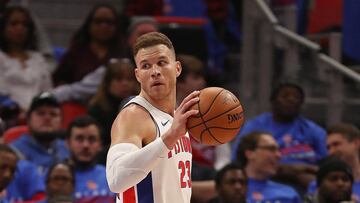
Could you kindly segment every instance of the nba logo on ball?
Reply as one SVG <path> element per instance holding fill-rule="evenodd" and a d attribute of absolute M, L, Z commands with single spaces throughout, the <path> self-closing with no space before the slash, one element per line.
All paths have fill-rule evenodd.
<path fill-rule="evenodd" d="M 187 128 L 190 135 L 199 142 L 209 145 L 218 145 L 226 143 L 232 140 L 237 134 L 242 126 L 244 121 L 243 108 L 238 98 L 232 93 L 224 88 L 214 87 L 209 87 L 200 91 L 199 99 L 200 98 L 198 103 L 192 106 L 192 109 L 200 110 L 198 114 L 189 118 L 187 124 Z"/>

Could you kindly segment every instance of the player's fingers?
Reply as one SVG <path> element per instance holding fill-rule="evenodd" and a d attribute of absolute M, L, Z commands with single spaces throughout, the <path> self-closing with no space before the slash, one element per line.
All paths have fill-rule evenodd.
<path fill-rule="evenodd" d="M 181 114 L 182 114 L 189 110 L 189 108 L 198 102 L 199 102 L 199 97 L 194 97 L 196 98 L 193 98 L 187 102 L 185 103 L 181 106 L 180 105 L 176 111 L 177 112 Z"/>
<path fill-rule="evenodd" d="M 196 109 L 188 111 L 185 113 L 184 112 L 184 117 L 187 118 L 191 117 L 189 116 L 194 116 L 198 114 L 199 112 L 199 110 L 194 110 Z"/>
<path fill-rule="evenodd" d="M 187 102 L 183 105 L 182 110 L 184 112 L 188 111 L 189 109 L 190 108 L 194 105 L 199 102 L 200 98 L 199 100 L 199 97 L 194 97 L 196 98 L 193 98 Z"/>
<path fill-rule="evenodd" d="M 196 91 L 198 90 L 194 91 L 191 93 L 186 97 L 185 97 L 179 106 L 181 108 L 185 104 L 192 99 L 192 98 L 197 97 L 200 95 L 200 91 Z"/>

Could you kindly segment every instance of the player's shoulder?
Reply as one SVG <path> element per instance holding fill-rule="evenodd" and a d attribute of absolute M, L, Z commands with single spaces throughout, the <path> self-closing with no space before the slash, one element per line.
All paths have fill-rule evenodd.
<path fill-rule="evenodd" d="M 149 113 L 145 108 L 139 105 L 135 104 L 129 104 L 120 111 L 117 117 L 114 122 L 113 127 L 118 128 L 124 128 L 126 125 L 126 131 L 134 131 L 139 132 L 139 131 L 143 133 L 154 124 Z"/>
<path fill-rule="evenodd" d="M 122 109 L 115 120 L 112 126 L 111 130 L 112 144 L 121 143 L 131 143 L 135 144 L 140 147 L 141 147 L 145 140 L 152 139 L 156 136 L 156 129 L 154 125 L 150 115 L 147 110 L 140 106 L 136 104 L 130 104 Z"/>
<path fill-rule="evenodd" d="M 137 104 L 133 103 L 132 103 L 123 108 L 119 113 L 118 117 L 119 117 L 126 120 L 131 119 L 138 119 L 143 120 L 148 118 L 151 119 L 150 116 L 149 112 L 143 107 Z M 135 120 L 138 121 L 140 120 Z"/>

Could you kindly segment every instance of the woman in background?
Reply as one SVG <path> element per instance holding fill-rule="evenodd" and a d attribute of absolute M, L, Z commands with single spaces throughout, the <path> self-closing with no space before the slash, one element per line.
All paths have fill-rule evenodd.
<path fill-rule="evenodd" d="M 35 32 L 34 23 L 28 11 L 24 8 L 16 6 L 6 8 L 0 21 L 0 94 L 5 95 L 17 102 L 20 106 L 23 112 L 27 110 L 33 97 L 41 92 L 51 89 L 52 85 L 49 65 L 44 57 L 38 50 L 36 46 L 37 38 Z"/>
<path fill-rule="evenodd" d="M 54 81 L 56 85 L 71 83 L 81 80 L 85 75 L 91 72 L 107 62 L 111 58 L 119 55 L 118 49 L 119 45 L 120 30 L 119 25 L 118 14 L 115 8 L 109 5 L 102 4 L 96 6 L 91 10 L 84 23 L 73 37 L 69 50 L 66 52 L 53 76 Z"/>
<path fill-rule="evenodd" d="M 111 141 L 110 136 L 110 132 L 112 124 L 118 113 L 121 107 L 119 106 L 125 101 L 123 100 L 129 97 L 138 94 L 139 89 L 138 84 L 135 77 L 134 70 L 134 66 L 129 59 L 123 58 L 125 59 L 111 59 L 106 66 L 106 71 L 97 92 L 90 102 L 88 110 L 88 113 L 92 116 L 98 121 L 101 126 L 102 130 L 102 141 L 104 148 L 103 152 L 100 156 L 100 163 L 105 163 L 106 158 L 106 154 Z"/>

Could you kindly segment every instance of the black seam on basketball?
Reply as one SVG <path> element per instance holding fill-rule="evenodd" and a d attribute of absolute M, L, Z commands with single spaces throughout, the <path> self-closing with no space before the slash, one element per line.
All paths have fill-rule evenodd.
<path fill-rule="evenodd" d="M 220 114 L 216 116 L 205 121 L 202 122 L 204 123 L 200 123 L 189 128 L 187 129 L 191 129 L 199 126 L 202 124 L 217 118 L 229 112 L 230 111 L 231 111 L 239 107 L 241 107 L 241 104 L 239 104 L 239 105 L 231 109 L 227 110 L 227 111 Z M 240 115 L 243 116 L 243 110 Z M 203 121 L 203 117 L 201 117 L 202 119 Z"/>
<path fill-rule="evenodd" d="M 218 141 L 218 140 L 212 136 L 210 131 L 209 131 L 207 127 L 201 131 L 200 136 L 201 143 L 204 143 L 202 139 L 204 135 L 204 132 L 208 131 L 212 138 L 213 137 L 214 139 L 214 140 L 221 144 L 224 144 Z"/>
<path fill-rule="evenodd" d="M 212 132 L 209 130 L 212 129 L 207 127 L 207 129 L 211 137 L 216 141 L 221 144 L 225 144 L 221 142 L 217 139 L 217 138 L 213 136 Z"/>
<path fill-rule="evenodd" d="M 208 129 L 205 128 L 202 132 L 201 130 L 200 137 L 200 142 L 203 143 L 203 138 L 204 132 Z"/>
<path fill-rule="evenodd" d="M 240 127 L 233 128 L 229 128 L 217 127 L 213 127 L 207 128 L 208 131 L 214 140 L 215 140 L 219 143 L 221 144 L 225 144 L 225 142 L 221 142 L 215 137 L 213 135 L 210 130 L 213 129 L 217 129 L 232 130 L 239 130 L 239 128 L 243 125 L 238 126 Z"/>
<path fill-rule="evenodd" d="M 216 127 L 211 127 L 208 129 L 220 129 L 229 130 L 233 130 L 240 129 L 238 128 L 242 126 L 240 125 L 239 127 L 231 128 L 218 127 L 214 126 Z"/>
<path fill-rule="evenodd" d="M 209 135 L 216 141 L 221 144 L 223 144 L 214 137 L 206 124 L 206 122 L 204 120 L 203 115 L 206 115 L 210 110 L 215 102 L 217 98 L 221 93 L 221 92 L 225 90 L 223 88 L 222 90 L 218 92 L 218 93 L 212 101 L 210 105 L 209 104 L 209 108 L 204 112 L 204 114 L 201 113 L 201 117 L 202 123 L 205 127 L 204 131 L 208 131 Z M 199 112 L 201 112 L 200 109 L 200 105 L 198 102 L 198 106 Z M 202 143 L 203 134 L 202 132 L 201 137 L 201 141 Z"/>
<path fill-rule="evenodd" d="M 212 134 L 210 130 L 206 124 L 205 120 L 204 122 L 203 114 L 201 114 L 201 120 L 202 120 L 205 127 L 204 131 L 207 130 L 210 136 L 216 141 L 221 144 L 223 144 L 223 143 L 216 139 Z M 212 105 L 215 101 L 217 97 L 221 92 L 220 90 L 220 93 L 217 95 L 213 101 L 213 102 L 210 106 L 208 110 L 208 111 L 210 110 Z M 201 135 L 201 143 L 202 141 L 203 135 Z M 200 109 L 200 104 L 199 107 Z"/>
<path fill-rule="evenodd" d="M 221 93 L 222 92 L 226 89 L 223 89 L 220 91 L 219 92 L 215 97 L 212 102 L 209 106 L 209 108 L 201 115 L 206 115 L 210 110 L 212 106 L 215 102 L 217 98 Z"/>
<path fill-rule="evenodd" d="M 207 110 L 203 115 L 200 108 L 200 100 L 197 104 L 199 112 L 198 115 L 192 117 L 198 118 L 202 118 L 201 119 L 204 123 L 203 116 L 204 115 L 209 112 L 214 103 L 216 99 L 224 89 L 222 89 L 215 97 Z M 199 124 L 194 125 L 197 126 L 203 123 L 199 123 Z M 191 129 L 195 126 L 193 126 L 187 129 Z M 200 93 L 201 95 L 201 92 Z M 199 96 L 200 98 L 200 95 Z"/>
<path fill-rule="evenodd" d="M 198 113 L 200 117 L 201 121 L 202 119 L 202 124 L 204 124 L 206 128 L 206 126 L 204 122 L 203 114 L 201 112 L 200 106 L 200 102 L 197 103 L 199 113 Z M 204 133 L 201 133 L 200 138 L 200 142 L 202 142 L 203 134 Z M 199 96 L 200 98 L 200 95 Z"/>

